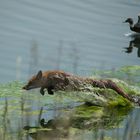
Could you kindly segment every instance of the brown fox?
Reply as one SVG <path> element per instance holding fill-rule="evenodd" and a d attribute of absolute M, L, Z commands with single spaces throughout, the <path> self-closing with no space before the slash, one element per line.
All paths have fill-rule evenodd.
<path fill-rule="evenodd" d="M 28 84 L 23 87 L 23 89 L 28 90 L 36 88 L 41 88 L 40 91 L 41 94 L 44 95 L 44 89 L 46 88 L 48 92 L 48 94 L 54 95 L 53 94 L 53 90 L 56 89 L 60 90 L 67 85 L 68 85 L 68 81 L 67 81 L 66 77 L 70 75 L 66 73 L 61 71 L 48 71 L 44 72 L 40 71 L 36 74 L 38 75 L 34 75 L 29 81 Z"/>
<path fill-rule="evenodd" d="M 85 85 L 89 85 L 94 87 L 105 88 L 109 88 L 115 91 L 119 94 L 125 98 L 126 98 L 131 101 L 135 102 L 134 99 L 129 96 L 120 88 L 114 82 L 110 80 L 97 80 L 90 78 L 85 78 L 71 74 L 61 71 L 48 71 L 44 72 L 40 71 L 36 74 L 38 75 L 34 75 L 29 81 L 28 84 L 23 87 L 23 89 L 28 90 L 36 88 L 40 88 L 40 92 L 43 96 L 45 94 L 44 89 L 47 89 L 48 93 L 48 94 L 52 95 L 54 94 L 53 91 L 62 90 L 73 90 L 77 91 L 86 90 Z"/>

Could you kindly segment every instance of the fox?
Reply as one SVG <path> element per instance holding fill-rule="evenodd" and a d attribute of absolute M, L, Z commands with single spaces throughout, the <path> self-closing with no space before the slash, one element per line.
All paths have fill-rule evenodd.
<path fill-rule="evenodd" d="M 136 102 L 136 101 L 123 91 L 116 83 L 109 79 L 98 80 L 96 79 L 84 77 L 78 76 L 62 71 L 55 70 L 42 72 L 40 69 L 37 74 L 31 77 L 28 82 L 23 88 L 25 90 L 29 90 L 37 88 L 40 88 L 40 92 L 42 96 L 43 95 L 45 94 L 45 90 L 46 88 L 49 95 L 53 95 L 54 93 L 54 91 L 63 90 L 68 90 L 81 91 L 81 89 L 86 90 L 85 85 L 90 85 L 93 87 L 104 88 L 108 88 L 113 90 L 117 92 L 117 93 L 125 98 L 126 98 L 130 101 Z"/>
<path fill-rule="evenodd" d="M 40 69 L 37 74 L 31 77 L 31 79 L 29 79 L 29 83 L 28 81 L 27 85 L 24 86 L 23 89 L 28 90 L 30 90 L 36 88 L 40 88 L 40 92 L 43 96 L 45 93 L 45 91 L 43 90 L 47 89 L 48 93 L 48 94 L 52 95 L 54 94 L 53 90 L 56 89 L 60 89 L 61 91 L 63 86 L 64 88 L 67 84 L 68 86 L 68 80 L 65 78 L 70 74 L 65 73 L 62 71 L 50 71 L 42 72 Z"/>

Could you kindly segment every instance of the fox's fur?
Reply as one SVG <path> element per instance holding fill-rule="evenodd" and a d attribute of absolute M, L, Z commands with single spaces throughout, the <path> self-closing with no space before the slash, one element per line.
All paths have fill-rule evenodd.
<path fill-rule="evenodd" d="M 44 89 L 47 89 L 49 95 L 50 94 L 54 94 L 53 91 L 62 90 L 74 90 L 74 91 L 89 90 L 85 88 L 88 87 L 85 85 L 89 85 L 95 87 L 103 88 L 107 88 L 111 89 L 115 91 L 122 96 L 127 99 L 134 102 L 135 101 L 119 87 L 113 81 L 109 80 L 97 80 L 90 78 L 85 78 L 71 74 L 61 71 L 48 71 L 44 72 L 40 71 L 36 74 L 38 75 L 34 75 L 29 81 L 28 84 L 23 87 L 23 89 L 28 90 L 36 88 L 40 88 L 40 92 L 43 96 L 45 94 Z"/>

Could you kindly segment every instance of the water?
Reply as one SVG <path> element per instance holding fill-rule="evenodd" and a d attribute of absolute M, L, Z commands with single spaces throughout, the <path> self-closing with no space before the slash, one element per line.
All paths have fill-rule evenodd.
<path fill-rule="evenodd" d="M 0 44 L 1 42 L 0 51 L 0 78 L 1 76 L 0 82 L 6 82 L 16 80 L 26 80 L 28 76 L 40 70 L 57 69 L 61 69 L 82 75 L 90 75 L 93 69 L 111 69 L 126 65 L 139 65 L 139 55 L 137 47 L 134 47 L 132 53 L 126 53 L 131 39 L 123 35 L 130 32 L 128 25 L 121 23 L 128 17 L 132 17 L 136 22 L 140 5 L 139 1 L 117 0 L 105 0 L 104 2 L 101 0 L 70 0 L 72 1 L 64 0 L 45 1 L 29 0 L 20 1 L 16 0 L 7 0 L 5 1 L 1 1 L 0 8 Z"/>
<path fill-rule="evenodd" d="M 132 1 L 128 0 L 77 0 L 55 0 L 51 1 L 47 0 L 26 0 L 22 1 L 16 0 L 1 0 L 0 3 L 0 75 L 0 83 L 6 83 L 16 80 L 25 81 L 33 74 L 39 70 L 60 69 L 80 75 L 91 75 L 94 70 L 98 69 L 100 70 L 113 69 L 128 65 L 139 65 L 140 58 L 140 43 L 138 38 L 129 37 L 124 35 L 131 33 L 127 24 L 122 23 L 126 18 L 131 17 L 137 22 L 137 16 L 140 12 L 139 10 L 140 4 L 137 0 Z M 21 89 L 22 85 L 8 87 L 0 91 L 1 110 L 0 117 L 1 126 L 0 133 L 3 137 L 3 139 L 7 138 L 8 140 L 18 136 L 22 136 L 26 139 L 30 139 L 37 134 L 31 131 L 30 136 L 28 136 L 28 131 L 23 133 L 23 127 L 33 129 L 32 127 L 42 127 L 39 123 L 39 119 L 45 119 L 45 125 L 50 120 L 56 122 L 58 121 L 58 128 L 60 123 L 65 124 L 66 120 L 61 116 L 69 116 L 72 123 L 69 124 L 69 137 L 64 137 L 71 139 L 108 139 L 130 139 L 139 140 L 140 134 L 139 114 L 140 114 L 139 108 L 135 108 L 132 110 L 109 109 L 105 111 L 101 109 L 92 109 L 85 107 L 78 109 L 74 106 L 81 104 L 68 100 L 61 104 L 61 98 L 56 102 L 55 97 L 47 96 L 43 97 L 36 94 L 22 93 Z M 51 136 L 60 133 L 52 130 L 49 134 L 42 131 L 41 136 L 43 136 L 43 134 Z M 134 76 L 130 74 L 125 80 L 133 80 Z M 64 131 L 60 136 L 67 136 L 67 132 Z M 139 76 L 136 73 L 135 77 L 137 82 Z M 83 118 L 78 117 L 79 112 Z M 118 74 L 119 78 L 122 78 L 119 72 Z M 62 130 L 67 126 L 61 126 Z M 86 128 L 85 129 L 77 128 L 78 127 Z M 41 118 L 38 117 L 41 113 Z M 71 120 L 71 115 L 74 119 Z M 127 72 L 129 74 L 131 70 Z M 43 106 L 43 111 L 41 110 Z"/>

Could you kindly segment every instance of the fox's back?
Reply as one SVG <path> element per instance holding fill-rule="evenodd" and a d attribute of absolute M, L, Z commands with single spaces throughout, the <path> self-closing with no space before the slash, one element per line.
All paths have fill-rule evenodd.
<path fill-rule="evenodd" d="M 68 73 L 67 73 L 63 71 L 55 70 L 56 71 L 52 70 L 54 71 L 49 70 L 51 71 L 46 71 L 42 73 L 42 75 L 45 79 L 46 78 L 54 76 L 65 76 L 63 77 L 68 76 L 73 75 Z"/>

